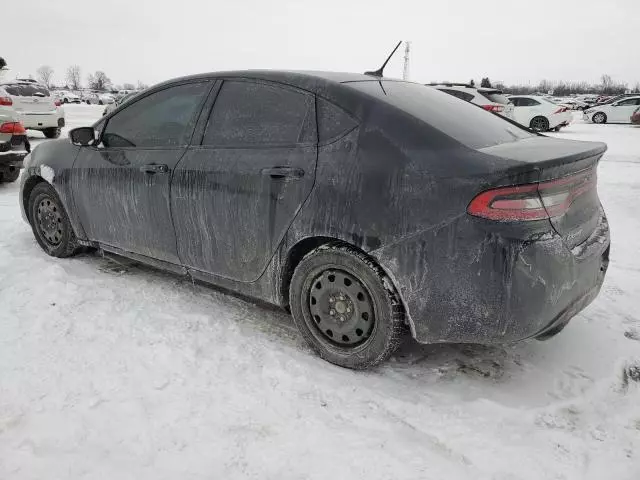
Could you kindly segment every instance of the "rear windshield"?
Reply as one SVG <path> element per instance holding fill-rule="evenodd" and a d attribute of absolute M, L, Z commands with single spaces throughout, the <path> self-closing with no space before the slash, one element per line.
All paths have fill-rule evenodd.
<path fill-rule="evenodd" d="M 375 97 L 401 109 L 467 146 L 476 149 L 512 142 L 534 136 L 526 130 L 508 121 L 473 104 L 460 101 L 456 98 L 434 88 L 415 83 L 383 80 L 379 81 L 352 82 L 345 84 L 351 87 Z"/>
<path fill-rule="evenodd" d="M 38 85 L 26 84 L 11 84 L 9 85 L 5 85 L 4 87 L 8 94 L 14 96 L 19 96 L 30 97 L 34 96 L 41 97 L 49 97 L 50 95 L 49 91 L 44 87 Z"/>
<path fill-rule="evenodd" d="M 494 103 L 501 104 L 505 104 L 505 105 L 510 103 L 509 99 L 500 91 L 483 91 L 479 90 L 479 93 L 490 101 Z"/>

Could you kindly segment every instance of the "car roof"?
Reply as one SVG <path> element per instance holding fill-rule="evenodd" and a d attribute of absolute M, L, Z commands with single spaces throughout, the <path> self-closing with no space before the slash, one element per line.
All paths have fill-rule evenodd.
<path fill-rule="evenodd" d="M 383 77 L 376 77 L 363 74 L 344 72 L 318 71 L 288 70 L 238 70 L 234 71 L 227 71 L 203 73 L 184 77 L 175 78 L 162 83 L 159 85 L 169 84 L 181 81 L 203 79 L 232 77 L 258 79 L 277 82 L 286 84 L 308 90 L 317 91 L 330 84 L 334 85 L 355 82 L 384 80 L 385 81 L 404 81 Z"/>

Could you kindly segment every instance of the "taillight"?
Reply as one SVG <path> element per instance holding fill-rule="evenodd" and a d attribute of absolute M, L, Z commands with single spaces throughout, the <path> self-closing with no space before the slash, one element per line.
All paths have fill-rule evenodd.
<path fill-rule="evenodd" d="M 554 113 L 555 114 L 563 113 L 569 110 L 565 107 L 561 107 L 557 109 Z"/>
<path fill-rule="evenodd" d="M 496 188 L 481 193 L 472 200 L 467 209 L 469 214 L 487 219 L 501 221 L 526 221 L 541 220 L 560 216 L 565 214 L 575 199 L 596 186 L 596 174 L 594 170 L 590 169 L 563 178 L 539 183 Z"/>
<path fill-rule="evenodd" d="M 499 113 L 503 111 L 504 110 L 504 106 L 503 105 L 487 104 L 489 105 L 484 105 L 482 106 L 485 110 L 490 111 L 495 113 Z"/>
<path fill-rule="evenodd" d="M 9 97 L 0 97 L 0 106 L 12 106 L 13 103 L 11 98 Z"/>
<path fill-rule="evenodd" d="M 26 135 L 26 130 L 21 122 L 7 122 L 0 125 L 0 133 L 16 135 Z"/>
<path fill-rule="evenodd" d="M 62 104 L 60 100 L 55 100 L 54 103 L 56 107 L 60 107 Z"/>

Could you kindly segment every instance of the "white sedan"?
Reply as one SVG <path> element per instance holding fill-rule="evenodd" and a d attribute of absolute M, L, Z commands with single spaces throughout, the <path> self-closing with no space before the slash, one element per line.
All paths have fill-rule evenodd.
<path fill-rule="evenodd" d="M 631 117 L 640 104 L 640 94 L 639 96 L 627 97 L 608 104 L 597 105 L 585 110 L 583 117 L 586 122 L 591 122 L 599 124 L 607 123 L 631 123 Z"/>
<path fill-rule="evenodd" d="M 546 97 L 531 95 L 515 95 L 508 98 L 514 104 L 514 117 L 515 121 L 526 127 L 538 132 L 545 132 L 551 130 L 559 131 L 561 127 L 569 125 L 572 120 L 572 114 L 566 106 L 556 104 Z"/>

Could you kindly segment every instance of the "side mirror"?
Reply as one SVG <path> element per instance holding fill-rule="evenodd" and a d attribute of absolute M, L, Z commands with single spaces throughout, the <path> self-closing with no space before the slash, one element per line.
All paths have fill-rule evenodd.
<path fill-rule="evenodd" d="M 69 136 L 73 144 L 79 146 L 85 146 L 92 145 L 95 141 L 95 132 L 93 127 L 81 127 L 73 129 L 69 132 Z"/>

